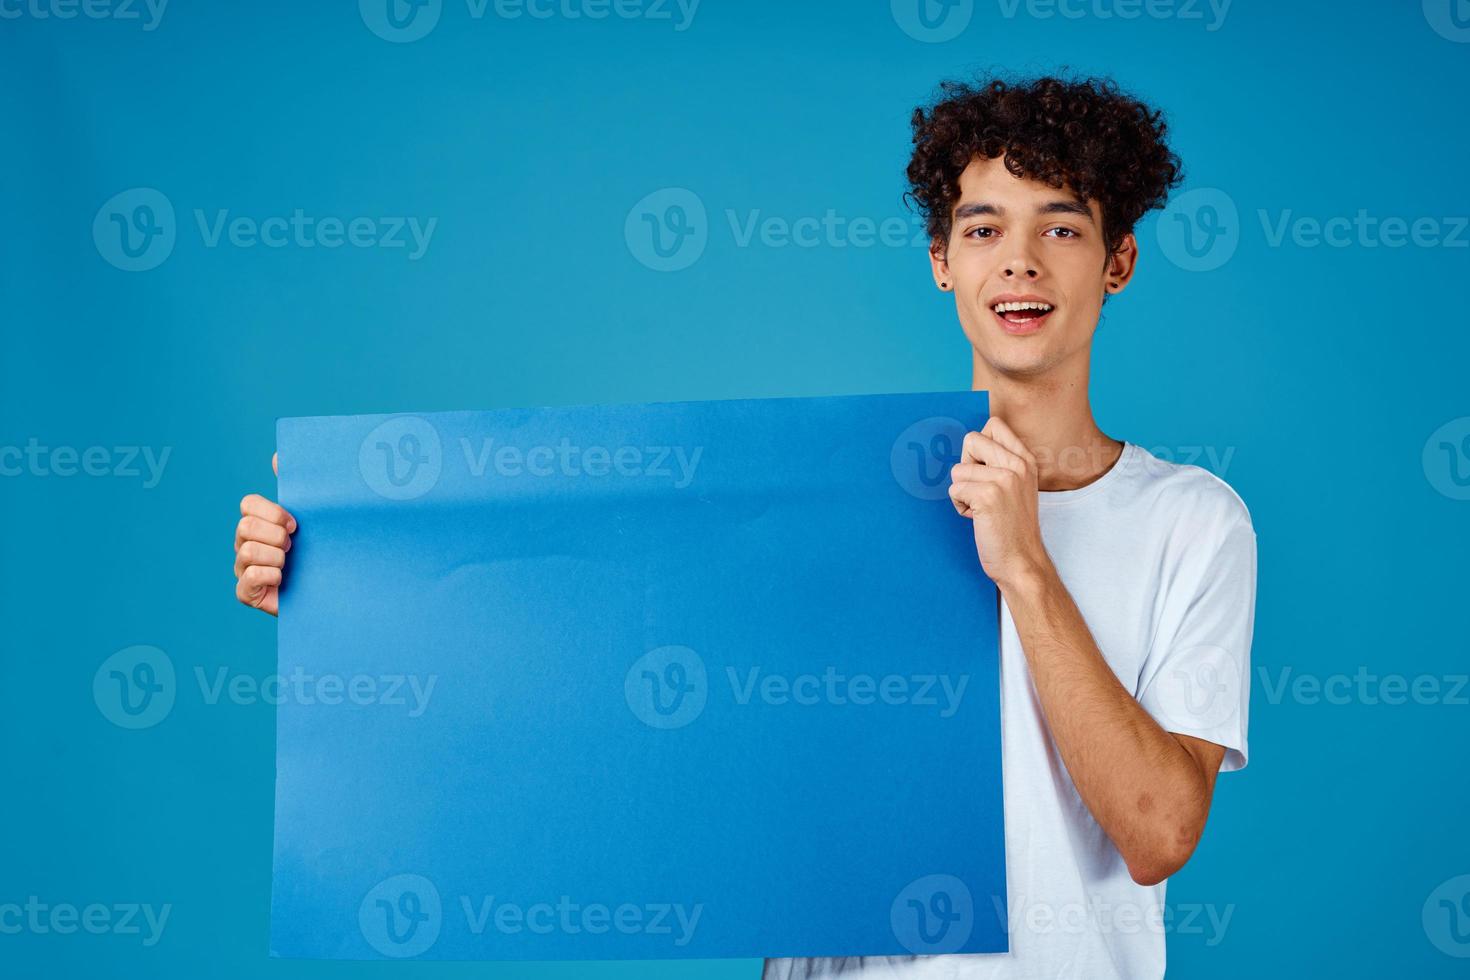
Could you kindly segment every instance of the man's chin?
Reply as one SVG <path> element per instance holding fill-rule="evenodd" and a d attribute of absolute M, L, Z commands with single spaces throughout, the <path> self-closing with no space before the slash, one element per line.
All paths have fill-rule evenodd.
<path fill-rule="evenodd" d="M 1056 368 L 1060 360 L 1055 351 L 1038 345 L 1033 349 L 1016 349 L 996 350 L 992 344 L 984 348 L 974 347 L 975 358 L 984 364 L 992 375 L 1019 380 L 1032 380 L 1044 376 Z"/>

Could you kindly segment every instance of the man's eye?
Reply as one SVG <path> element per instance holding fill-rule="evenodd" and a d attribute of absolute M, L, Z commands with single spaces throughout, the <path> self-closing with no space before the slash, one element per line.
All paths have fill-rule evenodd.
<path fill-rule="evenodd" d="M 1063 227 L 1056 227 L 1048 230 L 1047 234 L 1053 234 L 1057 237 L 1072 238 L 1077 237 L 1077 232 L 1072 229 Z"/>
<path fill-rule="evenodd" d="M 991 238 L 995 233 L 995 229 L 987 227 L 980 227 L 969 230 L 966 235 L 981 238 Z"/>

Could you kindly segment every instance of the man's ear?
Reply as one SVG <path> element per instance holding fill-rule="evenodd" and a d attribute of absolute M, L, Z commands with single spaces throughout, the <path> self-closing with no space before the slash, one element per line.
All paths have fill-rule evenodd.
<path fill-rule="evenodd" d="M 1138 247 L 1134 233 L 1128 233 L 1123 239 L 1116 250 L 1109 256 L 1104 271 L 1104 296 L 1115 294 L 1122 291 L 1131 279 L 1134 273 L 1138 256 Z"/>
<path fill-rule="evenodd" d="M 931 269 L 936 286 L 943 291 L 950 291 L 954 284 L 947 261 L 947 242 L 942 238 L 936 236 L 930 240 L 929 255 L 931 262 Z"/>

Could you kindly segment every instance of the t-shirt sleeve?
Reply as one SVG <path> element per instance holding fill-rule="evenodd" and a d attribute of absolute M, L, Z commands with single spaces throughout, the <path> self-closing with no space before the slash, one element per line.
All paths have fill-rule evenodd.
<path fill-rule="evenodd" d="M 1138 701 L 1168 731 L 1204 739 L 1227 748 L 1220 771 L 1234 771 L 1246 766 L 1251 651 L 1256 587 L 1256 535 L 1242 504 L 1229 519 L 1192 541 L 1168 585 L 1155 638 L 1140 675 Z"/>

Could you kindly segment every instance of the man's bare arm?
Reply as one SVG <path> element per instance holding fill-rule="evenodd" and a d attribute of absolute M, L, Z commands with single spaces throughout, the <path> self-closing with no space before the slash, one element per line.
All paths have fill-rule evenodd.
<path fill-rule="evenodd" d="M 1003 589 L 1049 726 L 1067 769 L 1086 806 L 1123 855 L 1134 881 L 1154 885 L 1180 869 L 1192 854 L 1205 828 L 1215 780 L 1226 749 L 1201 739 L 1165 731 L 1118 680 L 1100 652 L 1079 610 L 1050 563 Z"/>
<path fill-rule="evenodd" d="M 1177 871 L 1190 857 L 1203 832 L 1224 748 L 1208 741 L 1165 731 L 1122 685 L 1106 661 L 1044 548 L 1038 521 L 1038 476 L 1035 458 L 1001 419 L 992 417 L 981 432 L 966 436 L 962 461 L 952 471 L 951 497 L 960 515 L 972 519 L 977 550 L 986 573 L 997 584 L 1012 615 L 1049 728 L 1073 782 L 1088 809 L 1120 851 L 1135 882 L 1153 885 Z"/>

